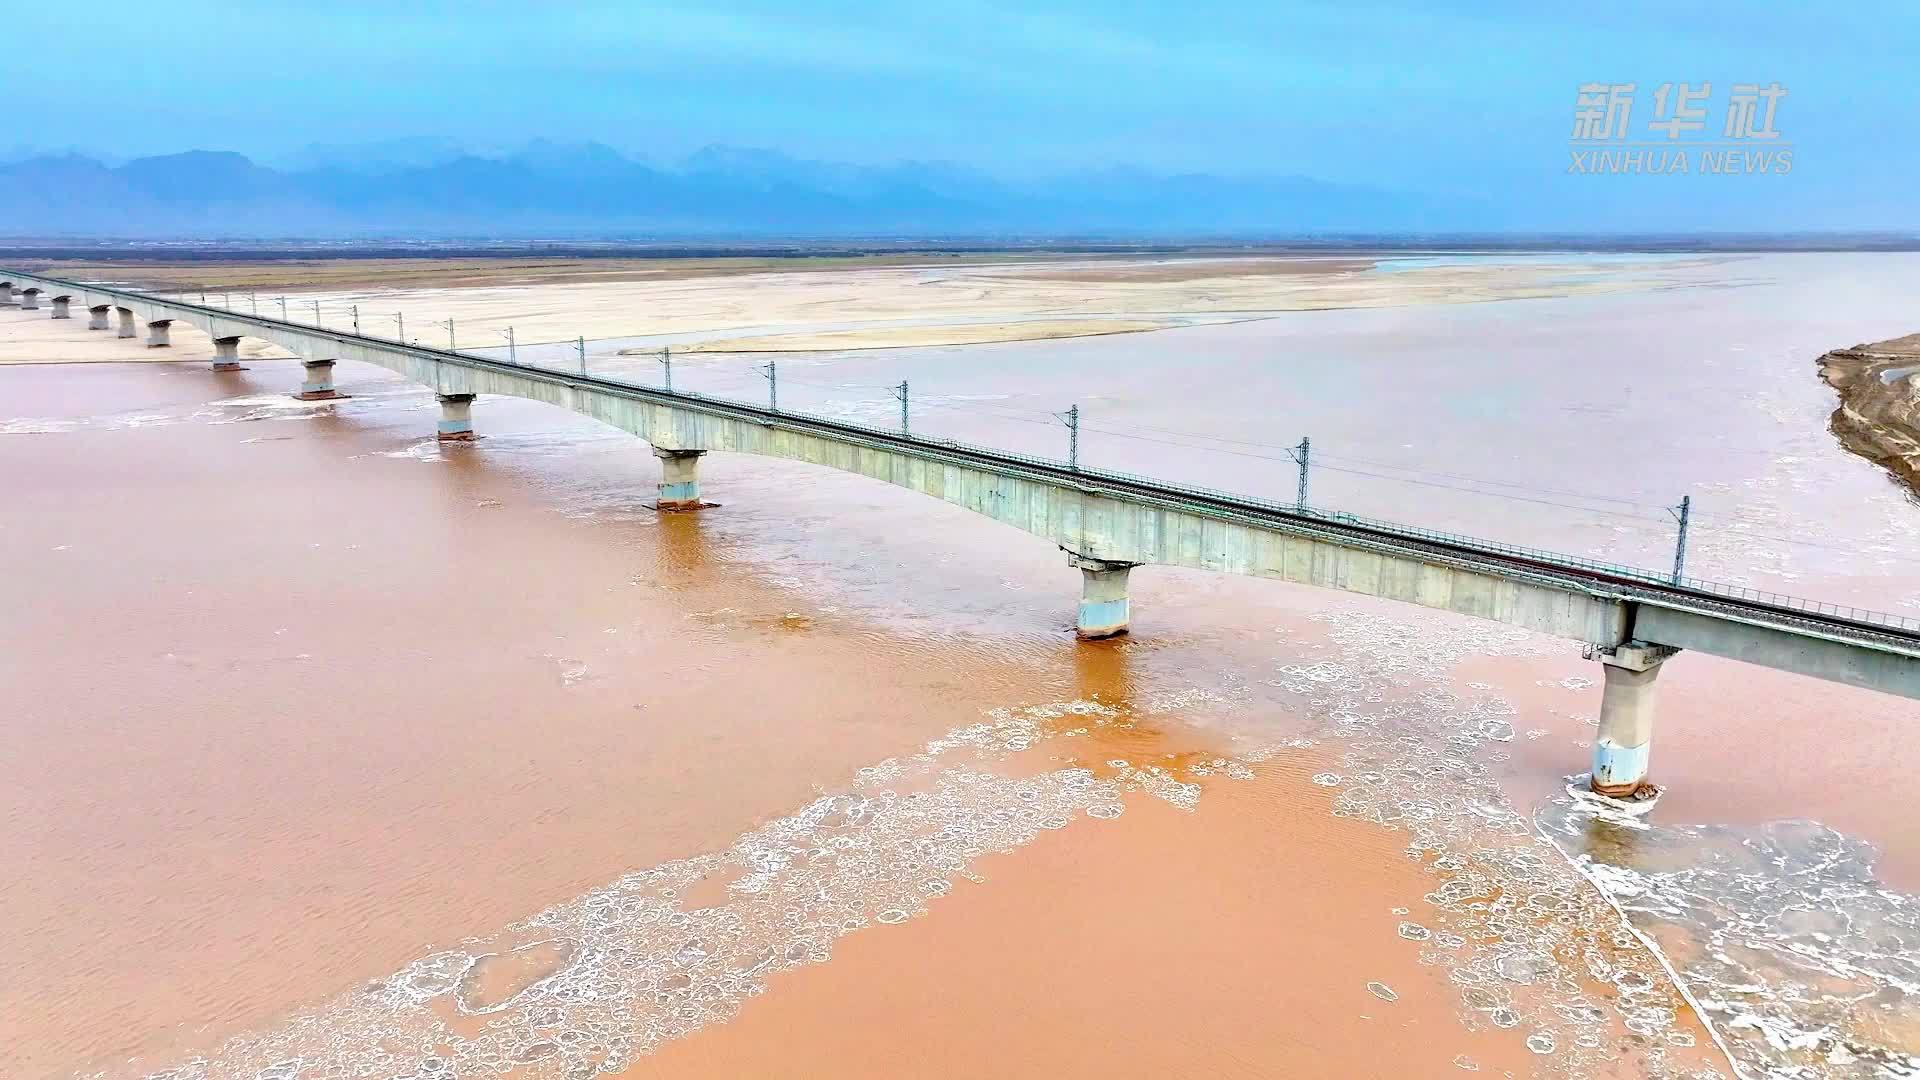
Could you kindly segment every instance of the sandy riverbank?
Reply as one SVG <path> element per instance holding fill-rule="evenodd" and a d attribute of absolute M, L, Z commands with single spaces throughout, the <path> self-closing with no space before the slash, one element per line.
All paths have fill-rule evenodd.
<path fill-rule="evenodd" d="M 1298 275 L 1344 273 L 1374 266 L 1372 259 L 1330 257 L 1085 255 L 1038 252 L 998 253 L 906 253 L 894 255 L 743 256 L 631 258 L 542 257 L 460 258 L 312 258 L 156 261 L 69 260 L 27 264 L 23 268 L 63 276 L 79 274 L 161 290 L 200 288 L 295 292 L 332 288 L 438 288 L 602 282 L 687 280 L 774 272 L 803 274 L 894 269 L 953 269 L 1051 267 L 1053 276 L 1081 280 L 1177 281 L 1217 275 L 1221 263 L 1230 263 L 1235 273 Z"/>
<path fill-rule="evenodd" d="M 117 363 L 173 360 L 178 358 L 175 349 L 149 349 L 144 336 L 121 339 L 112 330 L 86 332 L 87 314 L 83 309 L 77 318 L 53 320 L 46 309 L 36 312 L 22 311 L 16 307 L 0 308 L 5 315 L 5 346 L 0 348 L 0 366 L 56 363 Z"/>
<path fill-rule="evenodd" d="M 1920 333 L 1870 344 L 1830 351 L 1817 360 L 1820 377 L 1840 395 L 1840 403 L 1831 416 L 1829 429 L 1848 450 L 1880 465 L 1915 493 L 1920 493 L 1920 388 L 1912 378 L 1920 369 Z"/>
<path fill-rule="evenodd" d="M 1122 320 L 1043 320 L 916 327 L 889 327 L 805 333 L 726 337 L 697 342 L 684 348 L 683 352 L 813 352 L 983 344 L 1148 332 L 1178 324 L 1167 321 Z M 653 354 L 654 349 L 642 348 L 622 351 L 627 355 Z"/>
<path fill-rule="evenodd" d="M 1446 264 L 1382 272 L 1368 259 L 1240 258 L 899 257 L 889 259 L 503 260 L 498 265 L 452 260 L 344 260 L 222 265 L 60 264 L 50 274 L 207 294 L 210 302 L 277 315 L 284 294 L 288 318 L 350 329 L 356 307 L 364 331 L 392 336 L 401 333 L 430 345 L 453 340 L 460 348 L 500 348 L 510 327 L 521 344 L 638 337 L 679 339 L 676 344 L 762 351 L 928 346 L 1065 337 L 1246 320 L 1289 311 L 1465 303 L 1640 290 L 1685 279 L 1687 263 L 1610 264 L 1604 275 L 1571 254 L 1564 262 Z"/>

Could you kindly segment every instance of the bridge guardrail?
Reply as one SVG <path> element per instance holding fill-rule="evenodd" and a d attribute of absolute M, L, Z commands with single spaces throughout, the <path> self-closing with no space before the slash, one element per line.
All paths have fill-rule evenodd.
<path fill-rule="evenodd" d="M 1349 523 L 1402 536 L 1482 550 L 1576 570 L 1583 570 L 1639 580 L 1653 586 L 1676 587 L 1795 611 L 1828 616 L 1895 630 L 1920 631 L 1920 619 L 1689 577 L 1676 580 L 1666 572 L 1436 530 L 1308 505 L 1304 506 L 1198 485 L 1180 483 L 1122 471 L 1085 467 L 1073 468 L 1065 461 L 1029 455 L 960 440 L 910 435 L 850 420 L 802 410 L 780 409 L 774 415 L 814 421 L 854 430 L 890 441 L 903 440 L 985 454 L 1055 470 L 1067 470 L 1096 482 L 1103 479 L 1151 486 L 1172 493 L 1187 494 L 1222 500 L 1272 512 L 1301 515 L 1338 523 Z M 593 378 L 643 391 L 690 398 L 730 407 L 769 411 L 750 403 L 683 390 L 669 391 L 608 375 L 598 375 Z M 575 374 L 566 370 L 522 363 L 516 366 L 562 375 Z"/>
<path fill-rule="evenodd" d="M 1920 632 L 1920 619 L 1696 578 L 1679 578 L 1654 570 L 1409 525 L 1338 511 L 1166 480 L 1121 471 L 1073 466 L 1068 462 L 952 439 L 934 439 L 801 410 L 771 409 L 756 404 L 684 390 L 668 390 L 615 377 L 438 348 L 359 330 L 347 330 L 247 313 L 144 290 L 98 286 L 24 274 L 95 292 L 120 293 L 260 322 L 415 350 L 466 362 L 605 383 L 653 395 L 699 402 L 724 408 L 829 425 L 889 443 L 906 443 L 978 454 L 1100 481 L 1146 486 L 1172 494 L 1222 501 L 1268 512 L 1353 525 L 1414 540 L 1446 544 L 1572 570 L 1609 575 L 1663 588 L 1674 588 L 1897 631 Z"/>

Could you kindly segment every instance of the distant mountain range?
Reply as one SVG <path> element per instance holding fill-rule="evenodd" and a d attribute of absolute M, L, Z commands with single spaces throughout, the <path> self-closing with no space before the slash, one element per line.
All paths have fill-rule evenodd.
<path fill-rule="evenodd" d="M 1111 168 L 1032 181 L 1009 181 L 965 166 L 927 161 L 871 166 L 796 159 L 776 151 L 712 146 L 669 168 L 643 163 L 600 144 L 537 141 L 513 152 L 473 154 L 445 140 L 412 139 L 353 146 L 313 146 L 274 169 L 235 152 L 198 150 L 131 160 L 116 166 L 76 153 L 34 156 L 0 165 L 0 236 L 168 238 L 354 237 L 663 237 L 1196 236 L 1459 231 L 1499 227 L 1490 206 L 1472 201 L 1347 185 L 1294 176 L 1231 177 Z"/>

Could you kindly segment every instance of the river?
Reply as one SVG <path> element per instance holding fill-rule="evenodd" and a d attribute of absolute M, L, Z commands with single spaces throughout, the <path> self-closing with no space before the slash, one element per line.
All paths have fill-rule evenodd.
<path fill-rule="evenodd" d="M 264 361 L 228 376 L 194 363 L 0 366 L 0 473 L 8 478 L 0 696 L 0 911 L 6 926 L 0 1071 L 21 1075 L 193 1076 L 944 1075 L 1897 1075 L 1920 1068 L 1920 845 L 1904 789 L 1920 758 L 1907 702 L 1686 654 L 1666 665 L 1653 770 L 1666 792 L 1645 819 L 1627 819 L 1568 792 L 1588 755 L 1599 673 L 1573 646 L 1490 625 L 1306 588 L 1152 568 L 1134 573 L 1134 635 L 1085 645 L 1070 636 L 1077 575 L 1033 538 L 866 479 L 725 454 L 704 461 L 706 513 L 660 516 L 646 508 L 657 465 L 636 440 L 531 402 L 483 399 L 473 446 L 434 445 L 432 396 L 382 371 L 341 365 L 341 404 L 289 402 L 298 366 Z M 1690 574 L 1912 615 L 1917 513 L 1894 484 L 1832 442 L 1813 360 L 1828 348 L 1907 333 L 1920 259 L 1896 254 L 1701 258 L 1655 289 L 1554 299 L 1322 312 L 1080 340 L 778 357 L 781 406 L 891 423 L 906 379 L 917 430 L 1060 457 L 1067 432 L 1050 414 L 1080 405 L 1084 461 L 1281 499 L 1295 492 L 1289 445 L 1311 435 L 1315 505 L 1637 564 L 1667 565 L 1679 496 L 1694 498 Z M 706 356 L 677 365 L 677 386 L 746 398 L 767 392 L 751 357 Z M 657 378 L 651 359 L 595 354 L 594 369 Z"/>

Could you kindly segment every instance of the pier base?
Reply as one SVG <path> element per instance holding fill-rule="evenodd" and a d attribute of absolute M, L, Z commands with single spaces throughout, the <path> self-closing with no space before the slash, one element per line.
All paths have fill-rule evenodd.
<path fill-rule="evenodd" d="M 118 320 L 116 338 L 127 339 L 137 337 L 137 331 L 134 315 L 130 308 L 117 308 Z"/>
<path fill-rule="evenodd" d="M 240 337 L 227 337 L 214 339 L 215 353 L 212 369 L 216 371 L 234 371 L 245 370 L 239 362 L 238 349 Z"/>
<path fill-rule="evenodd" d="M 100 305 L 89 308 L 89 315 L 88 330 L 106 330 L 110 328 L 109 319 L 111 305 Z"/>
<path fill-rule="evenodd" d="M 70 318 L 70 297 L 64 296 L 57 296 L 52 299 L 52 319 L 63 320 Z"/>
<path fill-rule="evenodd" d="M 1068 563 L 1083 572 L 1082 595 L 1078 610 L 1076 632 L 1081 639 L 1101 639 L 1128 633 L 1130 619 L 1130 602 L 1128 588 L 1130 570 L 1137 564 L 1094 559 L 1068 552 Z"/>
<path fill-rule="evenodd" d="M 1597 793 L 1617 798 L 1630 798 L 1646 786 L 1654 721 L 1655 683 L 1662 662 L 1676 650 L 1661 646 L 1630 642 L 1598 656 L 1604 666 L 1604 687 L 1589 786 Z"/>
<path fill-rule="evenodd" d="M 0 305 L 12 306 L 18 302 L 15 296 L 14 287 L 11 282 L 0 282 Z"/>
<path fill-rule="evenodd" d="M 29 288 L 19 293 L 19 302 L 22 310 L 39 310 L 39 305 L 38 301 L 41 290 L 34 288 Z"/>
<path fill-rule="evenodd" d="M 336 391 L 333 380 L 334 359 L 314 361 L 303 362 L 304 374 L 302 389 L 294 396 L 299 400 L 325 400 L 340 399 L 348 396 Z"/>
<path fill-rule="evenodd" d="M 170 348 L 170 320 L 157 320 L 148 323 L 148 333 L 147 348 Z"/>
<path fill-rule="evenodd" d="M 696 509 L 708 505 L 700 498 L 698 468 L 699 460 L 707 451 L 654 447 L 653 452 L 661 462 L 661 472 L 656 509 L 664 511 L 679 511 Z"/>
<path fill-rule="evenodd" d="M 471 407 L 476 395 L 472 394 L 437 394 L 441 408 L 441 416 L 437 428 L 439 440 L 443 442 L 457 442 L 472 441 L 475 437 L 471 417 Z"/>

